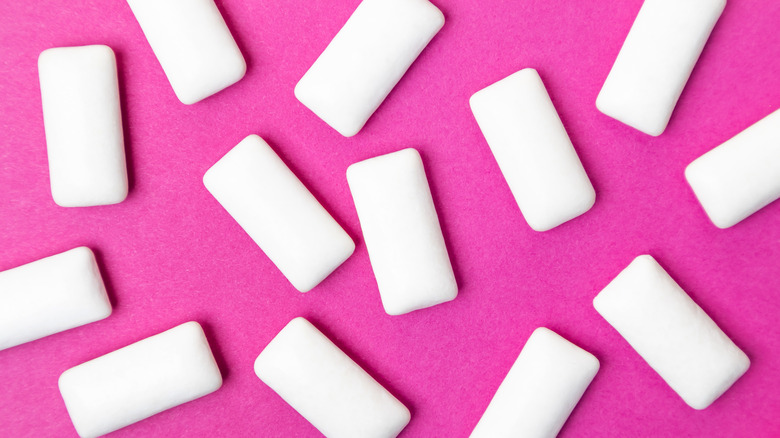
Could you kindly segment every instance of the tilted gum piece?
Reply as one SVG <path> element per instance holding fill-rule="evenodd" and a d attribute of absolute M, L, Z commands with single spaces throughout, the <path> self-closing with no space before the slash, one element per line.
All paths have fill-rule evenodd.
<path fill-rule="evenodd" d="M 79 435 L 83 438 L 100 436 L 130 425 L 163 411 L 214 392 L 222 386 L 222 378 L 202 329 L 198 322 L 187 322 L 164 332 L 142 340 L 67 370 L 59 378 L 59 388 L 72 421 Z"/>
<path fill-rule="evenodd" d="M 128 193 L 128 183 L 115 55 L 109 47 L 102 45 L 54 48 L 43 51 L 39 57 L 38 64 L 44 122 L 48 155 L 51 190 L 54 201 L 62 207 L 80 207 L 115 204 L 124 201 Z"/>
<path fill-rule="evenodd" d="M 257 244 L 299 292 L 306 292 L 317 285 L 347 259 L 354 252 L 355 244 L 343 229 L 330 215 L 262 138 L 256 135 L 250 135 L 237 145 L 207 171 L 202 181 L 209 191 Z"/>
<path fill-rule="evenodd" d="M 392 316 L 454 300 L 458 289 L 420 155 L 415 149 L 410 148 L 352 164 L 347 171 L 347 179 L 351 191 L 385 311 Z"/>
<path fill-rule="evenodd" d="M 642 132 L 654 136 L 663 134 L 678 100 L 711 33 L 725 6 L 727 0 L 645 0 L 606 80 L 596 100 L 596 106 L 603 113 Z"/>
<path fill-rule="evenodd" d="M 395 438 L 408 423 L 411 417 L 408 409 L 310 323 L 306 319 L 299 317 L 291 321 L 266 347 L 257 358 L 254 365 L 256 375 L 321 432 L 328 438 Z"/>
<path fill-rule="evenodd" d="M 780 109 L 772 113 L 726 142 L 703 155 L 687 166 L 685 174 L 687 180 L 705 211 L 713 223 L 720 228 L 727 228 L 733 226 L 772 202 L 780 198 Z"/>
<path fill-rule="evenodd" d="M 179 100 L 185 104 L 193 104 L 222 90 L 242 79 L 246 72 L 246 63 L 223 18 L 213 0 L 127 0 L 130 7 Z"/>
<path fill-rule="evenodd" d="M 8 348 L 66 330 L 103 319 L 109 316 L 112 310 L 94 255 L 90 249 L 85 247 L 80 247 L 8 270 L 0 272 L 0 350 Z"/>
<path fill-rule="evenodd" d="M 684 291 L 650 255 L 643 255 L 638 257 L 595 297 L 593 303 L 595 308 L 688 405 L 696 409 L 705 409 L 746 372 L 750 364 L 748 357 L 733 343 L 713 321 Z"/>
<path fill-rule="evenodd" d="M 350 137 L 357 134 L 423 50 L 444 24 L 444 17 L 438 9 L 426 0 L 363 0 L 346 23 L 295 87 L 295 95 L 299 101 L 343 136 Z"/>
<path fill-rule="evenodd" d="M 471 109 L 526 221 L 535 231 L 546 231 L 587 212 L 595 203 L 595 192 L 564 127 L 536 70 L 527 68 L 489 86 L 474 94 L 470 100 Z"/>
<path fill-rule="evenodd" d="M 520 354 L 496 392 L 487 409 L 470 436 L 472 438 L 510 438 L 519 437 L 530 438 L 555 437 L 595 376 L 599 369 L 599 361 L 591 354 L 548 329 L 541 327 L 533 332 Z"/>

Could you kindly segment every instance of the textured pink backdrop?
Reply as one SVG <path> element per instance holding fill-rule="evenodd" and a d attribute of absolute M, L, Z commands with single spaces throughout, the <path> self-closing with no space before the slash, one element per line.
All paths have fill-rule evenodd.
<path fill-rule="evenodd" d="M 642 0 L 436 0 L 448 22 L 358 136 L 343 139 L 294 99 L 293 87 L 360 1 L 217 0 L 249 64 L 247 76 L 234 86 L 194 106 L 184 106 L 175 97 L 127 5 L 121 0 L 0 1 L 0 271 L 83 244 L 94 248 L 116 310 L 109 319 L 0 352 L 0 437 L 76 436 L 56 386 L 59 374 L 68 368 L 193 318 L 204 326 L 225 379 L 220 391 L 119 431 L 113 436 L 317 436 L 317 431 L 253 375 L 255 356 L 291 318 L 305 315 L 410 408 L 414 417 L 402 437 L 467 437 L 532 330 L 543 324 L 597 355 L 603 367 L 562 431 L 563 437 L 706 436 L 762 437 L 780 434 L 780 330 L 780 203 L 776 202 L 729 230 L 719 230 L 708 221 L 682 176 L 685 165 L 780 106 L 780 1 L 730 0 L 662 137 L 646 136 L 599 113 L 593 104 Z M 118 206 L 62 209 L 51 200 L 36 66 L 37 54 L 50 46 L 107 43 L 117 52 L 131 186 L 129 198 Z M 421 151 L 460 287 L 460 296 L 454 302 L 396 317 L 384 314 L 344 174 L 349 163 L 409 146 Z M 635 255 L 651 253 L 749 356 L 753 367 L 721 398 L 705 411 L 691 410 L 595 311 L 590 301 Z M 202 186 L 205 170 L 250 132 L 265 138 L 357 242 L 357 252 L 317 288 L 305 295 L 297 292 Z M 598 201 L 590 212 L 547 233 L 533 232 L 524 221 L 468 108 L 470 94 L 525 66 L 538 69 L 596 189 Z"/>

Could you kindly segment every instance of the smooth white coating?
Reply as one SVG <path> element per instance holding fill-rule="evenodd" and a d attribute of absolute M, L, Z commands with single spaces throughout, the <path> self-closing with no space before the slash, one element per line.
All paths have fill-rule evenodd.
<path fill-rule="evenodd" d="M 103 319 L 109 316 L 112 310 L 94 255 L 90 249 L 85 247 L 79 247 L 62 253 L 41 259 L 0 273 L 0 350 L 8 348 L 66 330 Z"/>
<path fill-rule="evenodd" d="M 128 195 L 128 184 L 115 55 L 109 47 L 102 45 L 54 48 L 43 51 L 38 58 L 39 75 L 52 195 L 55 202 L 62 207 L 80 207 L 115 204 L 123 201 Z"/>
<path fill-rule="evenodd" d="M 297 99 L 333 128 L 347 138 L 358 133 L 419 55 L 444 24 L 444 17 L 438 9 L 426 0 L 363 0 L 343 27 L 294 88 Z"/>
<path fill-rule="evenodd" d="M 675 106 L 710 35 L 726 4 L 726 0 L 645 0 L 596 101 L 596 106 L 601 112 L 649 135 L 657 136 L 663 133 L 670 119 Z"/>
<path fill-rule="evenodd" d="M 130 7 L 179 100 L 185 104 L 193 104 L 220 91 L 237 82 L 246 74 L 246 63 L 223 18 L 213 0 L 127 0 Z"/>
<path fill-rule="evenodd" d="M 408 423 L 411 417 L 408 409 L 310 323 L 305 319 L 300 317 L 292 320 L 267 346 L 256 359 L 254 369 L 258 377 L 278 394 L 299 413 L 328 438 L 395 438 Z"/>
<path fill-rule="evenodd" d="M 471 434 L 470 438 L 513 438 L 517 437 L 530 438 L 555 437 L 595 376 L 599 369 L 599 361 L 591 354 L 548 329 L 541 327 L 533 332 L 520 354 L 496 392 L 487 409 Z"/>
<path fill-rule="evenodd" d="M 259 246 L 297 290 L 305 292 L 316 286 L 350 256 L 356 245 L 343 229 L 320 204 L 263 139 L 256 135 L 249 135 L 208 170 L 203 178 L 204 184 L 209 191 Z"/>
<path fill-rule="evenodd" d="M 408 148 L 353 164 L 347 169 L 347 178 L 357 211 L 372 266 L 385 311 L 391 315 L 397 315 L 453 300 L 457 295 L 457 286 L 420 155 L 415 149 Z"/>
<path fill-rule="evenodd" d="M 560 119 L 536 70 L 528 68 L 511 75 L 474 94 L 470 100 L 471 109 L 526 221 L 535 231 L 547 231 L 588 211 L 595 203 L 595 192 Z"/>
<path fill-rule="evenodd" d="M 685 170 L 686 178 L 711 221 L 719 228 L 727 228 L 736 224 L 772 202 L 780 198 L 780 109 L 772 113 L 726 142 L 703 155 L 691 163 Z"/>
<path fill-rule="evenodd" d="M 100 436 L 122 428 L 158 413 L 216 391 L 222 384 L 222 378 L 202 329 L 198 322 L 187 322 L 171 329 L 132 344 L 67 370 L 59 377 L 59 388 L 72 421 L 79 435 L 83 438 Z"/>
<path fill-rule="evenodd" d="M 643 255 L 638 257 L 601 291 L 593 301 L 595 309 L 606 319 L 687 404 L 696 409 L 705 409 L 746 372 L 750 364 L 748 357 L 731 341 L 713 321 L 684 291 L 650 255 Z"/>

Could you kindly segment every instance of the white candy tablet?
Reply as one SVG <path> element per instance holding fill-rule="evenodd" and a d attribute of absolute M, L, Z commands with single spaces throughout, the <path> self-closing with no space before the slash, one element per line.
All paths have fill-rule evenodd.
<path fill-rule="evenodd" d="M 59 388 L 72 421 L 79 435 L 83 438 L 103 435 L 137 422 L 160 412 L 216 391 L 222 384 L 222 378 L 202 329 L 198 322 L 188 322 L 72 368 L 64 372 L 59 379 Z"/>
<path fill-rule="evenodd" d="M 372 266 L 385 311 L 391 315 L 397 315 L 453 300 L 457 294 L 457 286 L 419 152 L 410 148 L 353 164 L 347 169 L 347 178 L 357 211 Z"/>
<path fill-rule="evenodd" d="M 46 50 L 40 54 L 38 61 L 39 74 L 52 195 L 57 204 L 64 207 L 79 207 L 114 204 L 124 201 L 128 192 L 128 185 L 115 55 L 109 47 L 102 45 L 55 48 Z"/>
<path fill-rule="evenodd" d="M 305 292 L 316 286 L 350 256 L 355 248 L 354 242 L 275 153 L 263 139 L 251 134 L 236 146 L 207 171 L 203 179 L 204 184 L 209 191 L 259 246 L 297 290 Z"/>
<path fill-rule="evenodd" d="M 409 410 L 318 330 L 304 318 L 299 317 L 291 321 L 268 345 L 255 360 L 254 369 L 258 377 L 328 438 L 395 438 L 411 419 Z"/>
<path fill-rule="evenodd" d="M 719 228 L 729 228 L 772 202 L 780 198 L 780 109 L 771 114 L 734 137 L 692 162 L 685 170 L 686 179 L 712 222 Z"/>
<path fill-rule="evenodd" d="M 338 132 L 347 137 L 357 134 L 369 118 L 384 100 L 418 56 L 444 24 L 444 17 L 438 9 L 426 0 L 363 0 L 343 27 L 295 87 L 295 94 L 297 99 Z"/>
<path fill-rule="evenodd" d="M 749 359 L 720 329 L 712 320 L 677 284 L 651 256 L 643 255 L 638 257 L 594 298 L 594 307 L 628 342 L 645 360 L 681 397 L 687 404 L 696 409 L 705 409 L 747 371 L 750 364 Z"/>
<path fill-rule="evenodd" d="M 675 106 L 715 24 L 723 11 L 727 0 L 645 0 L 596 101 L 596 106 L 601 112 L 649 135 L 658 136 L 665 130 Z"/>
<path fill-rule="evenodd" d="M 66 330 L 103 319 L 109 316 L 112 310 L 94 255 L 90 249 L 85 247 L 80 247 L 5 271 L 0 272 L 0 350 L 8 348 Z"/>
<path fill-rule="evenodd" d="M 246 72 L 246 63 L 227 26 L 213 0 L 127 0 L 130 7 L 179 100 L 185 104 L 193 104 L 224 89 L 240 80 Z"/>
<path fill-rule="evenodd" d="M 474 438 L 555 437 L 584 393 L 599 369 L 599 361 L 591 354 L 546 328 L 538 328 L 532 334 L 512 367 L 498 389 L 484 414 L 470 436 Z"/>
<path fill-rule="evenodd" d="M 536 231 L 545 231 L 555 227 L 588 211 L 595 203 L 595 192 L 544 86 L 536 70 L 528 68 L 520 71 L 474 94 L 470 100 L 471 109 L 528 224 Z"/>

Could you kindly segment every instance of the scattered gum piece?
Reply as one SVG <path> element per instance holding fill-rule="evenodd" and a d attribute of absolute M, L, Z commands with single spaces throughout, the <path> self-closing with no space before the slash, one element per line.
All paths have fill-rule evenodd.
<path fill-rule="evenodd" d="M 328 438 L 395 438 L 408 423 L 411 417 L 408 409 L 310 323 L 305 319 L 300 317 L 292 320 L 266 347 L 257 358 L 254 365 L 256 375 L 321 432 Z"/>
<path fill-rule="evenodd" d="M 443 26 L 444 18 L 441 12 L 426 0 L 363 0 L 343 27 L 295 87 L 294 91 L 298 100 L 334 129 L 347 138 L 357 134 L 423 50 Z"/>
<path fill-rule="evenodd" d="M 222 384 L 222 378 L 202 329 L 198 322 L 187 322 L 164 332 L 142 340 L 67 370 L 59 378 L 59 388 L 72 421 L 79 435 L 83 438 L 100 436 L 122 428 L 158 413 L 216 391 Z"/>
<path fill-rule="evenodd" d="M 352 164 L 347 171 L 347 179 L 355 204 L 374 273 L 385 311 L 391 315 L 398 315 L 453 300 L 457 295 L 458 289 L 420 155 L 415 149 L 409 148 Z"/>
<path fill-rule="evenodd" d="M 8 348 L 66 330 L 103 319 L 109 316 L 112 310 L 93 252 L 87 247 L 79 247 L 74 249 L 8 270 L 0 273 L 0 350 Z"/>
<path fill-rule="evenodd" d="M 595 308 L 686 403 L 695 409 L 705 409 L 746 372 L 750 364 L 748 357 L 730 340 L 716 324 L 684 291 L 650 255 L 643 255 L 638 257 L 598 294 L 593 303 Z"/>

